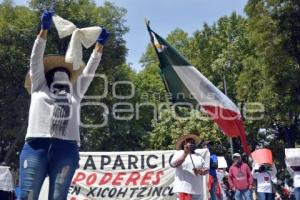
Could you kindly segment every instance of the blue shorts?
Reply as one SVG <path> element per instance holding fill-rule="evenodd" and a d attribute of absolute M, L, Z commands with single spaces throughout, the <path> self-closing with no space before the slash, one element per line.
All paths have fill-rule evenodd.
<path fill-rule="evenodd" d="M 49 192 L 48 199 L 53 200 L 66 199 L 69 187 L 76 169 L 79 167 L 79 150 L 76 142 L 50 138 L 33 138 L 28 140 L 27 140 L 23 147 L 20 157 L 20 196 L 17 198 L 21 200 L 30 199 L 37 200 L 39 196 L 40 190 L 46 176 L 49 176 Z"/>

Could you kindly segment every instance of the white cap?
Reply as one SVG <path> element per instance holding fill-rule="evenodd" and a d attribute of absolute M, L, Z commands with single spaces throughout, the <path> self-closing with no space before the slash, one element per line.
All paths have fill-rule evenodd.
<path fill-rule="evenodd" d="M 232 158 L 236 157 L 240 157 L 242 156 L 238 153 L 234 153 L 232 157 Z"/>

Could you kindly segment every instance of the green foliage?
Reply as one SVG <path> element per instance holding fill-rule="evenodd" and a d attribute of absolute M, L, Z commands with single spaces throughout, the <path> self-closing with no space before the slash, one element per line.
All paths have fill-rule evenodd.
<path fill-rule="evenodd" d="M 195 32 L 192 40 L 190 49 L 191 55 L 190 60 L 211 82 L 224 92 L 225 91 L 224 84 L 224 78 L 226 78 L 228 96 L 235 102 L 237 101 L 236 96 L 236 86 L 234 85 L 239 75 L 244 68 L 243 61 L 248 56 L 253 54 L 253 50 L 246 35 L 246 27 L 247 25 L 246 20 L 234 13 L 230 16 L 220 18 L 215 24 L 210 27 L 205 24 L 203 30 Z"/>
<path fill-rule="evenodd" d="M 8 162 L 13 162 L 17 163 L 17 158 L 16 153 L 20 147 L 18 146 L 24 138 L 24 132 L 26 131 L 28 108 L 29 110 L 29 102 L 28 95 L 23 86 L 25 75 L 28 70 L 30 50 L 32 47 L 32 41 L 34 41 L 36 29 L 35 25 L 38 20 L 35 15 L 30 9 L 23 7 L 13 7 L 10 1 L 4 1 L 0 6 L 0 76 L 0 91 L 1 95 L 0 100 L 0 122 L 1 141 L 9 147 L 7 151 L 11 152 L 12 157 L 7 156 L 1 152 L 1 157 L 0 162 L 4 160 Z"/>
<path fill-rule="evenodd" d="M 209 118 L 208 116 L 199 112 L 195 110 L 190 110 L 186 108 L 177 108 L 177 111 L 172 107 L 161 112 L 160 115 L 159 120 L 153 120 L 153 124 L 154 128 L 150 136 L 150 141 L 152 149 L 174 149 L 176 141 L 181 135 L 191 133 L 197 135 L 201 138 L 201 141 L 211 141 L 215 143 L 214 147 L 215 152 L 222 154 L 226 151 L 229 147 L 225 145 L 220 146 L 219 144 L 226 144 L 226 137 L 223 135 Z"/>
<path fill-rule="evenodd" d="M 285 138 L 286 146 L 293 147 L 299 138 L 299 117 L 300 109 L 299 86 L 300 73 L 298 57 L 299 33 L 296 37 L 296 31 L 299 24 L 297 8 L 299 9 L 298 3 L 294 1 L 287 1 L 283 2 L 278 0 L 269 1 L 263 0 L 256 1 L 250 0 L 245 9 L 249 16 L 248 23 L 248 34 L 250 39 L 256 50 L 255 60 L 253 60 L 252 65 L 261 74 L 260 89 L 257 91 L 256 100 L 264 104 L 266 114 L 263 123 L 265 127 L 277 127 L 280 137 Z M 251 78 L 248 74 L 248 80 L 254 80 L 256 77 Z M 255 90 L 251 88 L 251 91 Z"/>

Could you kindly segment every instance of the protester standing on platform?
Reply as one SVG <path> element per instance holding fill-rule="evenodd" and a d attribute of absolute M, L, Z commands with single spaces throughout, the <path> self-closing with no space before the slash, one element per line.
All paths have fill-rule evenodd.
<path fill-rule="evenodd" d="M 44 56 L 46 42 L 48 31 L 52 22 L 53 11 L 44 11 L 41 17 L 41 29 L 35 41 L 30 59 L 30 69 L 26 81 L 31 84 L 26 86 L 31 95 L 31 100 L 27 132 L 25 142 L 20 157 L 20 200 L 37 200 L 39 196 L 40 190 L 46 176 L 49 176 L 49 193 L 48 200 L 66 199 L 70 184 L 75 171 L 79 164 L 79 150 L 78 146 L 80 142 L 79 131 L 80 113 L 78 112 L 83 95 L 87 90 L 92 80 L 101 59 L 103 46 L 109 35 L 109 33 L 103 28 L 98 38 L 93 52 L 86 66 L 81 66 L 79 70 L 74 70 L 72 64 L 65 62 L 64 56 L 54 55 Z M 77 82 L 78 75 L 84 77 L 84 81 Z"/>
<path fill-rule="evenodd" d="M 176 145 L 177 150 L 174 155 L 171 161 L 171 166 L 176 168 L 175 176 L 174 187 L 173 191 L 177 194 L 177 200 L 183 200 L 187 199 L 192 200 L 202 200 L 204 195 L 205 191 L 203 191 L 203 177 L 201 176 L 208 174 L 208 167 L 210 166 L 205 166 L 205 162 L 203 157 L 197 152 L 196 147 L 199 143 L 200 140 L 197 135 L 189 134 L 181 137 L 177 140 Z"/>
<path fill-rule="evenodd" d="M 253 199 L 252 194 L 252 190 L 253 178 L 251 172 L 251 171 L 248 165 L 242 161 L 241 155 L 238 153 L 234 153 L 232 159 L 233 157 L 233 163 L 229 170 L 229 174 L 228 179 L 230 186 L 230 188 L 234 191 L 235 195 L 234 194 L 235 200 L 243 200 L 244 197 L 245 199 L 246 200 L 251 200 Z"/>

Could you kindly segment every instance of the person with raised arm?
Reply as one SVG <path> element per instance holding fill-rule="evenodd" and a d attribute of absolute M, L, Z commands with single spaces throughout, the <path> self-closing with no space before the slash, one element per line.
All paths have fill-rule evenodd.
<path fill-rule="evenodd" d="M 177 150 L 174 155 L 171 161 L 171 167 L 176 168 L 175 176 L 174 187 L 173 191 L 177 194 L 177 200 L 202 200 L 205 192 L 207 191 L 203 191 L 203 176 L 209 173 L 209 166 L 206 166 L 204 159 L 197 150 L 196 148 L 200 141 L 199 137 L 193 134 L 187 134 L 179 138 L 176 143 L 176 148 Z"/>
<path fill-rule="evenodd" d="M 79 165 L 79 152 L 80 138 L 79 134 L 80 112 L 80 103 L 92 80 L 101 59 L 103 47 L 110 34 L 103 27 L 97 39 L 95 47 L 86 66 L 82 65 L 79 69 L 74 70 L 71 64 L 65 62 L 64 56 L 60 55 L 44 55 L 48 32 L 52 22 L 53 11 L 45 10 L 41 17 L 41 29 L 34 43 L 30 59 L 30 69 L 25 82 L 25 86 L 31 95 L 31 100 L 29 113 L 28 126 L 24 144 L 20 156 L 20 194 L 19 199 L 24 200 L 37 200 L 39 197 L 40 189 L 47 175 L 49 178 L 49 191 L 48 200 L 53 200 L 66 199 L 69 187 L 74 174 Z"/>

